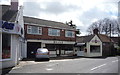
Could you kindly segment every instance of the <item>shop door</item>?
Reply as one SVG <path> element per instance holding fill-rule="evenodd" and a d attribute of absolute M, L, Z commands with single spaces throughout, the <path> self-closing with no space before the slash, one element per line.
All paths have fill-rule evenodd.
<path fill-rule="evenodd" d="M 80 46 L 80 48 L 77 52 L 77 56 L 84 56 L 84 47 Z"/>
<path fill-rule="evenodd" d="M 35 54 L 37 50 L 37 49 L 41 47 L 41 43 L 33 42 L 28 42 L 27 45 L 27 58 L 35 58 Z"/>

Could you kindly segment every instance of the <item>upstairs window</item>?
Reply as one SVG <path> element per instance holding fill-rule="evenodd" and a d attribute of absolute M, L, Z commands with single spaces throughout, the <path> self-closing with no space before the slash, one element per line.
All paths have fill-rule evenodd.
<path fill-rule="evenodd" d="M 71 31 L 65 31 L 65 37 L 75 37 L 75 32 Z"/>
<path fill-rule="evenodd" d="M 34 34 L 41 35 L 42 33 L 42 27 L 34 26 L 27 26 L 27 33 L 30 34 Z"/>
<path fill-rule="evenodd" d="M 60 36 L 60 30 L 59 29 L 55 29 L 49 28 L 48 31 L 48 35 L 51 36 Z"/>

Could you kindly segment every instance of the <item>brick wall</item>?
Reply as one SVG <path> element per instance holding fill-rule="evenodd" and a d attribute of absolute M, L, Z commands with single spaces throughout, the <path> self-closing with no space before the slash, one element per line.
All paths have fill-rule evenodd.
<path fill-rule="evenodd" d="M 42 35 L 39 35 L 27 34 L 27 24 L 23 25 L 25 26 L 25 38 L 28 39 L 34 39 L 47 40 L 54 40 L 67 41 L 75 41 L 76 35 L 74 38 L 70 37 L 65 37 L 65 30 L 60 29 L 60 36 L 49 36 L 48 33 L 48 27 L 42 27 Z"/>

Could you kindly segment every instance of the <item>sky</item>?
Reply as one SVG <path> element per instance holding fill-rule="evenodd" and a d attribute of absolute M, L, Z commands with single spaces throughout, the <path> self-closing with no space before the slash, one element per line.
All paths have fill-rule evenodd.
<path fill-rule="evenodd" d="M 116 20 L 118 13 L 117 14 L 118 10 L 118 3 L 120 0 L 19 0 L 19 5 L 23 5 L 24 9 L 24 16 L 27 16 L 34 17 L 42 19 L 55 21 L 60 22 L 66 23 L 66 20 L 68 23 L 71 19 L 73 21 L 73 25 L 74 23 L 77 27 L 77 29 L 80 29 L 81 33 L 80 35 L 87 35 L 88 33 L 86 32 L 88 27 L 94 22 L 101 19 L 108 18 L 115 18 Z M 10 0 L 0 0 L 0 4 L 10 4 Z"/>

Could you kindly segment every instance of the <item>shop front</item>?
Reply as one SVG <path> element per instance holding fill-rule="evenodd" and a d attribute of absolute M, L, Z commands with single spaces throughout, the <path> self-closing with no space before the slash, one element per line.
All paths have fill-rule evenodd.
<path fill-rule="evenodd" d="M 80 38 L 80 41 L 77 42 L 75 46 L 76 46 L 76 55 L 79 56 L 92 57 L 97 57 L 102 56 L 102 42 L 98 36 L 99 35 L 91 35 L 89 36 L 88 36 Z M 81 41 L 81 39 L 82 39 L 82 40 Z"/>
<path fill-rule="evenodd" d="M 0 68 L 5 68 L 14 66 L 18 64 L 19 62 L 20 54 L 21 50 L 20 45 L 21 31 L 22 28 L 20 28 L 22 27 L 14 23 L 3 21 L 2 22 L 1 26 L 0 30 L 1 28 L 0 35 L 0 42 L 1 40 L 0 44 L 0 48 L 1 52 L 0 51 L 2 58 L 1 56 L 0 63 L 2 63 L 1 67 Z"/>
<path fill-rule="evenodd" d="M 55 57 L 60 56 L 64 55 L 62 56 L 66 55 L 70 55 L 71 54 L 72 55 L 74 47 L 74 43 L 76 42 L 67 41 L 63 41 L 49 40 L 27 40 L 27 58 L 32 58 L 36 57 L 34 56 L 37 49 L 38 48 L 44 48 L 44 47 L 48 49 L 50 53 L 50 57 Z"/>
<path fill-rule="evenodd" d="M 71 54 L 72 55 L 74 47 L 74 45 L 72 44 L 46 44 L 46 48 L 50 51 L 51 57 L 54 56 L 59 56 L 66 55 L 70 55 Z"/>

